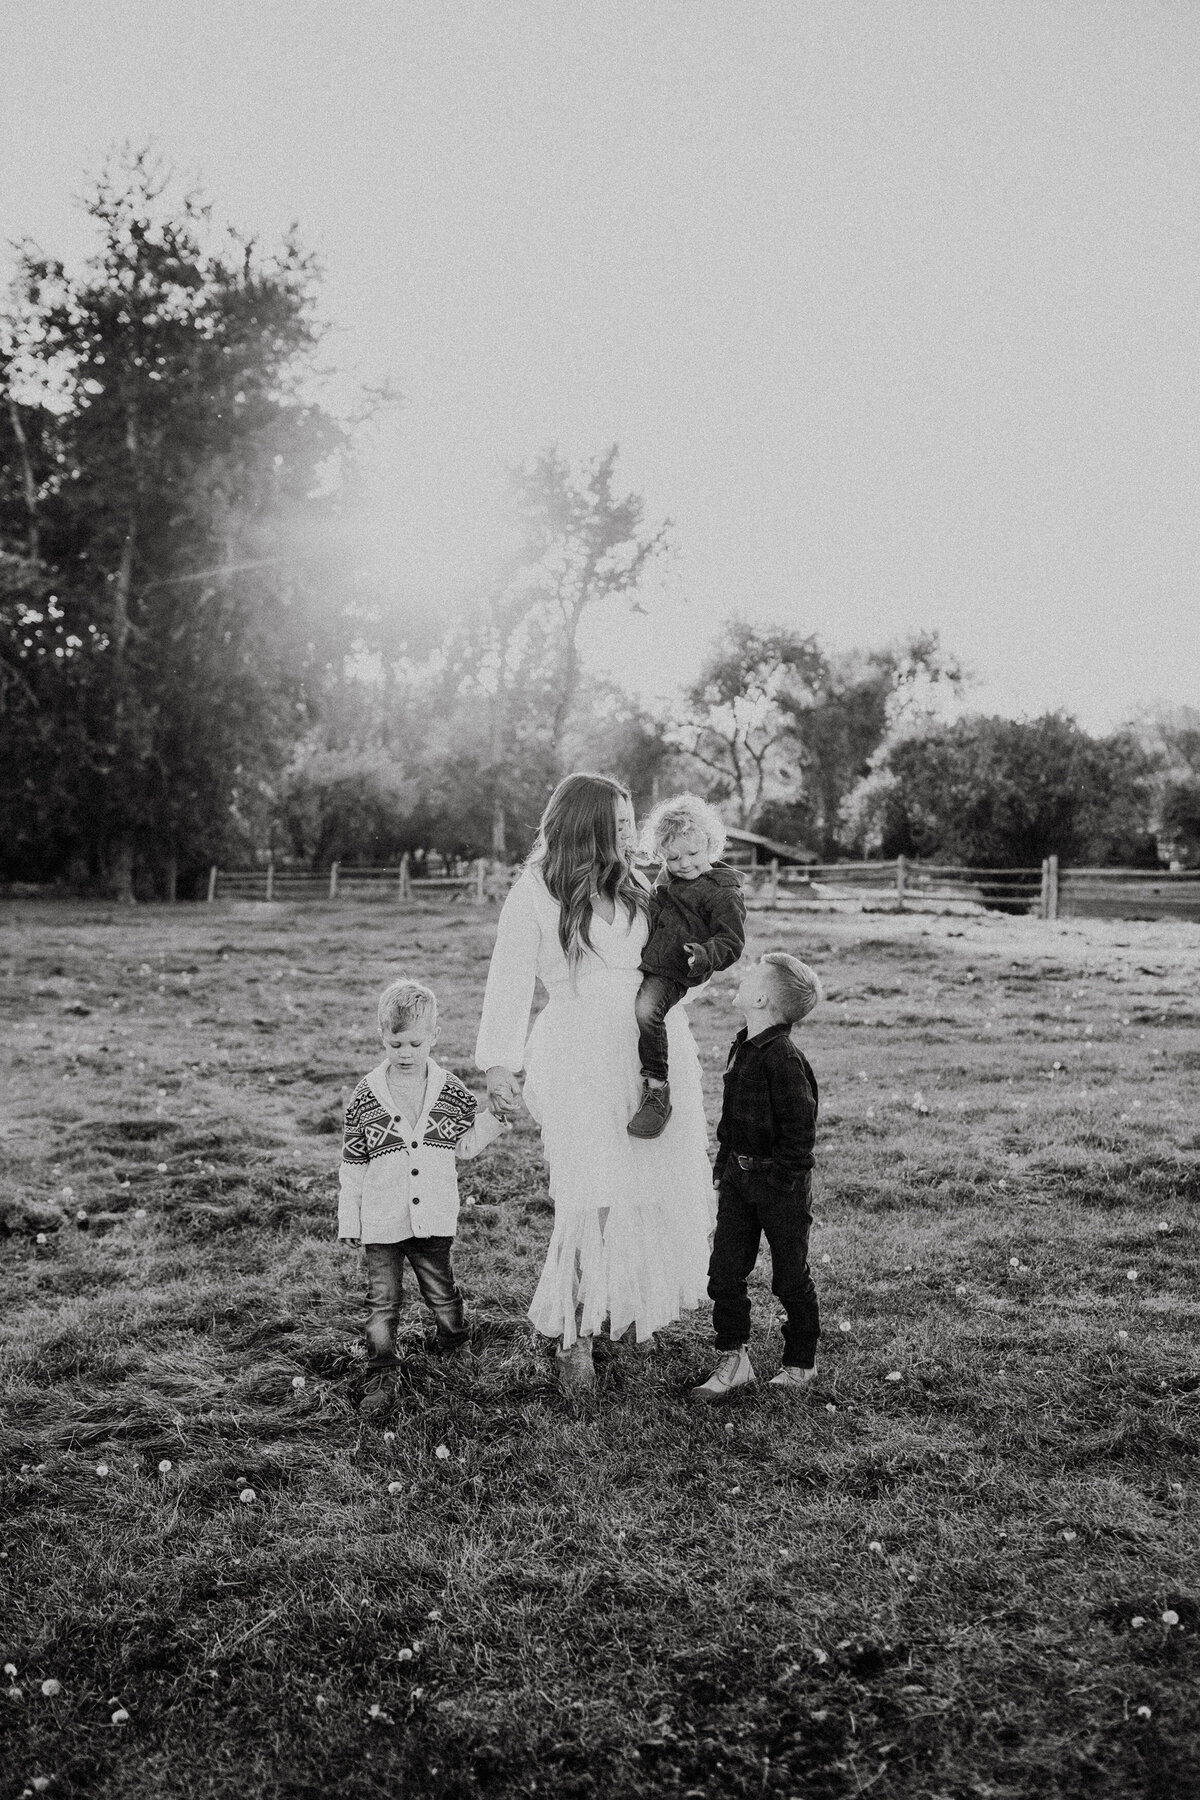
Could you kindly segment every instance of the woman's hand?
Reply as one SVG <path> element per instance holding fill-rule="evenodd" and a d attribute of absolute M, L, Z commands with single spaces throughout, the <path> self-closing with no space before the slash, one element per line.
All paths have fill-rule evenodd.
<path fill-rule="evenodd" d="M 488 1103 L 499 1119 L 508 1120 L 519 1116 L 523 1106 L 520 1083 L 513 1072 L 501 1065 L 495 1065 L 486 1071 L 486 1084 Z"/>

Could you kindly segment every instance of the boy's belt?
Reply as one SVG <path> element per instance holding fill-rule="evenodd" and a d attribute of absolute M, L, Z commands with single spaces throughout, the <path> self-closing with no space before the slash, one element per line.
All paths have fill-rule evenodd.
<path fill-rule="evenodd" d="M 732 1158 L 743 1171 L 751 1171 L 757 1169 L 765 1169 L 772 1166 L 773 1159 L 769 1157 L 756 1157 L 734 1153 Z"/>

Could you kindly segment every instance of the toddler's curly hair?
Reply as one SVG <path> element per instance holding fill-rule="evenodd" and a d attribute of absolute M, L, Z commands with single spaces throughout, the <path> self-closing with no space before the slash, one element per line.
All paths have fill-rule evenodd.
<path fill-rule="evenodd" d="M 721 856 L 726 844 L 727 830 L 725 823 L 714 807 L 696 794 L 684 793 L 661 802 L 652 810 L 645 823 L 642 835 L 643 848 L 649 855 L 660 855 L 680 836 L 693 831 L 699 832 L 706 840 L 709 857 L 714 861 Z"/>

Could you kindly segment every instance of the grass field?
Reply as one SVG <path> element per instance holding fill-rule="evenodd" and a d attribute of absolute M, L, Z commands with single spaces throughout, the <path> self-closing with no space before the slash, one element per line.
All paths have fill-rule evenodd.
<path fill-rule="evenodd" d="M 820 967 L 829 998 L 802 1034 L 823 1090 L 812 1253 L 826 1322 L 816 1389 L 802 1401 L 761 1388 L 722 1412 L 688 1408 L 687 1387 L 709 1365 L 707 1316 L 687 1318 L 648 1361 L 612 1346 L 595 1404 L 571 1413 L 523 1319 L 551 1226 L 536 1135 L 527 1123 L 464 1171 L 458 1272 L 483 1330 L 479 1358 L 449 1365 L 427 1355 L 418 1303 L 401 1324 L 408 1357 L 392 1411 L 363 1422 L 358 1254 L 333 1242 L 339 1111 L 354 1077 L 374 1062 L 373 996 L 402 970 L 432 979 L 443 1001 L 442 1059 L 466 1078 L 496 909 L 71 909 L 29 905 L 0 914 L 5 1284 L 0 1490 L 6 1743 L 0 1792 L 100 1796 L 928 1796 L 1190 1796 L 1200 1793 L 1200 1510 L 1197 1506 L 1200 1114 L 1200 927 L 752 914 L 752 947 L 791 947 Z M 714 1109 L 732 1015 L 729 976 L 694 1011 Z M 780 1353 L 767 1265 L 756 1278 L 754 1359 L 764 1378 Z"/>

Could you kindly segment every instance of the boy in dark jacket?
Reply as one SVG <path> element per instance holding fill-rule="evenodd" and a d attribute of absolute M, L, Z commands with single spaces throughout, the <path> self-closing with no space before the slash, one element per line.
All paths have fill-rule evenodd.
<path fill-rule="evenodd" d="M 748 1352 L 751 1313 L 747 1287 L 765 1233 L 772 1257 L 772 1291 L 785 1308 L 783 1365 L 769 1384 L 793 1392 L 804 1390 L 812 1380 L 820 1326 L 817 1295 L 808 1265 L 813 1154 L 818 1106 L 817 1080 L 807 1059 L 791 1039 L 792 1027 L 809 1014 L 821 995 L 817 977 L 809 967 L 786 952 L 770 952 L 744 973 L 734 1002 L 747 1021 L 730 1048 L 713 1178 L 718 1188 L 718 1213 L 708 1278 L 718 1361 L 715 1373 L 692 1391 L 693 1398 L 706 1402 L 720 1401 L 756 1380 Z"/>
<path fill-rule="evenodd" d="M 643 977 L 635 1002 L 643 1085 L 640 1105 L 626 1129 L 635 1137 L 654 1138 L 661 1133 L 671 1113 L 666 1015 L 686 991 L 736 962 L 743 952 L 745 908 L 738 874 L 717 860 L 725 844 L 725 825 L 714 809 L 697 796 L 686 794 L 661 803 L 649 817 L 644 838 L 651 853 L 661 858 L 665 868 L 651 896 L 650 930 L 640 963 Z"/>

